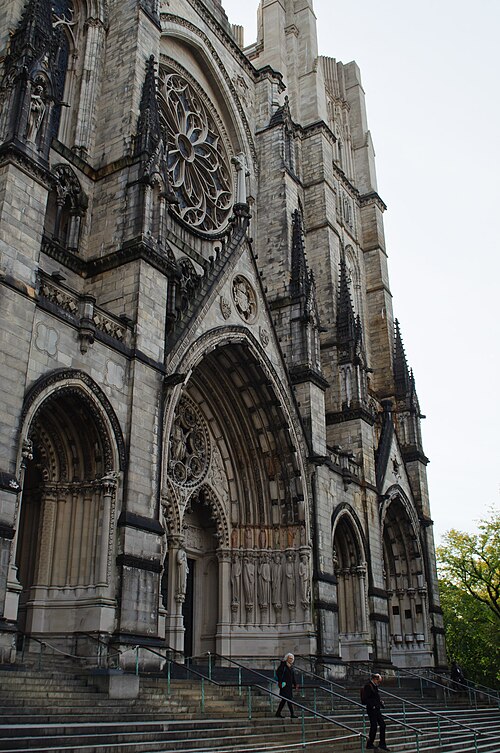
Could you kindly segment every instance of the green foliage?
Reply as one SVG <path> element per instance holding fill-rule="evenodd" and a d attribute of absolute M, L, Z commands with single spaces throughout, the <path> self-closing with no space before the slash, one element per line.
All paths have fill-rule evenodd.
<path fill-rule="evenodd" d="M 445 535 L 443 545 L 437 549 L 441 602 L 443 608 L 448 652 L 450 659 L 456 659 L 461 665 L 469 679 L 489 685 L 498 685 L 500 681 L 500 512 L 492 508 L 490 520 L 479 520 L 478 534 L 471 534 L 452 529 Z"/>
<path fill-rule="evenodd" d="M 500 621 L 494 618 L 487 606 L 462 589 L 444 580 L 440 582 L 440 593 L 446 634 L 447 650 L 450 661 L 455 659 L 464 671 L 467 679 L 492 687 L 500 687 Z"/>

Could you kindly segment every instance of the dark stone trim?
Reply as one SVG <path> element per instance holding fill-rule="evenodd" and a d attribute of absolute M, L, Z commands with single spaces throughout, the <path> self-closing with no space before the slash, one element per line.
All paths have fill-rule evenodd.
<path fill-rule="evenodd" d="M 443 613 L 443 611 L 441 607 L 437 605 L 430 605 L 429 608 L 429 612 L 435 614 L 442 615 Z"/>
<path fill-rule="evenodd" d="M 45 160 L 38 162 L 33 157 L 27 150 L 24 144 L 15 139 L 0 145 L 0 166 L 10 162 L 17 166 L 26 174 L 33 177 L 49 190 L 52 182 L 48 164 Z"/>
<path fill-rule="evenodd" d="M 157 535 L 163 536 L 165 532 L 159 521 L 154 519 L 127 511 L 123 511 L 120 515 L 117 523 L 118 527 L 125 527 L 125 526 L 148 532 Z"/>
<path fill-rule="evenodd" d="M 293 385 L 306 382 L 311 382 L 325 392 L 330 385 L 330 384 L 320 373 L 309 368 L 300 366 L 289 369 L 290 380 Z"/>
<path fill-rule="evenodd" d="M 405 463 L 416 462 L 420 462 L 426 466 L 427 466 L 430 461 L 423 452 L 414 446 L 407 447 L 401 446 L 401 452 L 402 456 Z"/>
<path fill-rule="evenodd" d="M 117 555 L 116 562 L 117 566 L 125 567 L 129 567 L 134 569 L 159 573 L 163 570 L 161 562 L 154 560 L 150 560 L 132 555 L 124 554 Z"/>
<path fill-rule="evenodd" d="M 359 407 L 336 412 L 328 412 L 326 415 L 326 425 L 332 425 L 343 423 L 354 420 L 363 420 L 371 426 L 375 425 L 376 416 L 365 408 Z"/>
<path fill-rule="evenodd" d="M 336 585 L 338 581 L 337 580 L 336 576 L 328 573 L 315 573 L 313 577 L 316 582 L 322 582 L 331 584 Z"/>
<path fill-rule="evenodd" d="M 4 523 L 0 523 L 0 538 L 7 540 L 13 540 L 15 533 L 15 529 L 8 524 Z"/>
<path fill-rule="evenodd" d="M 336 604 L 326 602 L 322 600 L 318 600 L 314 602 L 316 609 L 325 611 L 333 613 L 338 613 L 338 605 Z"/>
<path fill-rule="evenodd" d="M 388 600 L 388 597 L 387 592 L 385 589 L 381 589 L 374 587 L 369 587 L 368 592 L 368 596 L 372 596 Z"/>
<path fill-rule="evenodd" d="M 115 633 L 110 638 L 109 645 L 111 646 L 117 643 L 125 643 L 143 646 L 157 647 L 167 650 L 169 648 L 165 645 L 165 641 L 160 638 L 146 636 L 142 634 L 130 633 Z"/>
<path fill-rule="evenodd" d="M 6 491 L 10 493 L 17 494 L 21 489 L 19 482 L 15 475 L 9 472 L 4 471 L 0 471 L 0 490 Z"/>
<path fill-rule="evenodd" d="M 375 204 L 383 211 L 387 210 L 387 207 L 377 192 L 373 191 L 366 194 L 361 195 L 359 199 L 361 208 L 373 204 Z"/>
<path fill-rule="evenodd" d="M 389 616 L 379 613 L 371 612 L 369 616 L 370 621 L 380 622 L 384 623 L 389 624 L 390 620 Z"/>
<path fill-rule="evenodd" d="M 431 626 L 431 633 L 438 635 L 441 635 L 445 636 L 446 634 L 446 632 L 444 628 L 437 626 Z"/>

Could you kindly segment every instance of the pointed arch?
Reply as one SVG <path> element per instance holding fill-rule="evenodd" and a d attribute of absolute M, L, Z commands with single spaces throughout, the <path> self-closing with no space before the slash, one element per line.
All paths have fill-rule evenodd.
<path fill-rule="evenodd" d="M 334 570 L 337 580 L 338 628 L 343 660 L 359 660 L 368 658 L 369 648 L 369 629 L 367 615 L 367 547 L 361 524 L 355 512 L 348 504 L 339 507 L 332 517 L 332 539 Z"/>

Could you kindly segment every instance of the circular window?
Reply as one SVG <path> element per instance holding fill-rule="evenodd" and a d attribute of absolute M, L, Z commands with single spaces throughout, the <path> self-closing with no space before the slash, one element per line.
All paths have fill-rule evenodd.
<path fill-rule="evenodd" d="M 202 232 L 213 233 L 220 231 L 227 223 L 232 209 L 233 197 L 230 163 L 224 141 L 214 117 L 193 84 L 177 73 L 163 72 L 160 81 L 160 98 L 163 121 L 168 147 L 168 169 L 172 188 L 179 202 L 172 205 L 173 210 L 182 221 Z"/>

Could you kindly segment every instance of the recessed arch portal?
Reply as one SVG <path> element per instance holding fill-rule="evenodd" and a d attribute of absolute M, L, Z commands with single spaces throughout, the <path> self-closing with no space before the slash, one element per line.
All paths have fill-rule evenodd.
<path fill-rule="evenodd" d="M 344 508 L 336 518 L 333 534 L 333 557 L 337 586 L 338 626 L 342 657 L 345 660 L 362 660 L 368 658 L 369 646 L 369 635 L 367 617 L 367 598 L 366 589 L 367 577 L 366 558 L 363 544 L 360 534 L 361 529 L 352 511 Z"/>
<path fill-rule="evenodd" d="M 417 532 L 417 523 L 411 519 L 408 509 L 408 505 L 402 493 L 393 492 L 385 510 L 383 522 L 383 543 L 385 582 L 389 600 L 389 618 L 393 660 L 402 664 L 412 665 L 411 654 L 428 650 L 428 614 L 427 591 L 425 583 L 421 545 Z"/>
<path fill-rule="evenodd" d="M 15 558 L 18 579 L 22 588 L 19 605 L 19 622 L 27 633 L 55 633 L 59 615 L 64 613 L 69 625 L 77 623 L 90 630 L 99 624 L 99 607 L 91 608 L 112 592 L 114 576 L 112 565 L 116 495 L 120 468 L 124 450 L 120 431 L 118 441 L 113 427 L 120 427 L 107 400 L 105 405 L 99 400 L 101 391 L 87 375 L 83 381 L 79 372 L 62 371 L 53 373 L 36 384 L 27 396 L 24 409 L 23 444 L 31 449 L 30 456 L 25 462 L 23 492 L 18 516 Z"/>
<path fill-rule="evenodd" d="M 208 637 L 202 630 L 203 598 L 218 604 L 217 619 L 212 625 L 213 636 L 231 632 L 234 656 L 234 634 L 256 629 L 261 635 L 263 623 L 276 635 L 285 630 L 300 612 L 300 623 L 310 622 L 310 547 L 303 482 L 298 464 L 293 428 L 273 377 L 248 342 L 241 338 L 236 342 L 226 342 L 218 347 L 208 348 L 189 373 L 189 378 L 175 396 L 175 408 L 166 414 L 170 419 L 165 438 L 164 487 L 176 492 L 164 494 L 165 520 L 182 525 L 179 531 L 169 530 L 170 548 L 185 548 L 188 559 L 194 559 L 195 574 L 204 572 L 207 588 L 200 591 L 195 582 L 193 587 L 200 598 L 198 621 L 195 606 L 193 616 L 193 645 L 195 650 L 207 645 Z M 208 514 L 205 529 L 213 531 L 202 552 L 189 544 L 190 518 L 195 508 Z M 169 645 L 182 646 L 180 623 L 170 619 L 178 638 L 170 633 Z M 169 557 L 171 594 L 174 588 L 176 556 L 172 551 Z M 169 515 L 168 506 L 179 504 L 179 515 Z M 208 571 L 204 568 L 208 561 L 212 563 Z M 212 574 L 217 566 L 217 580 Z"/>

